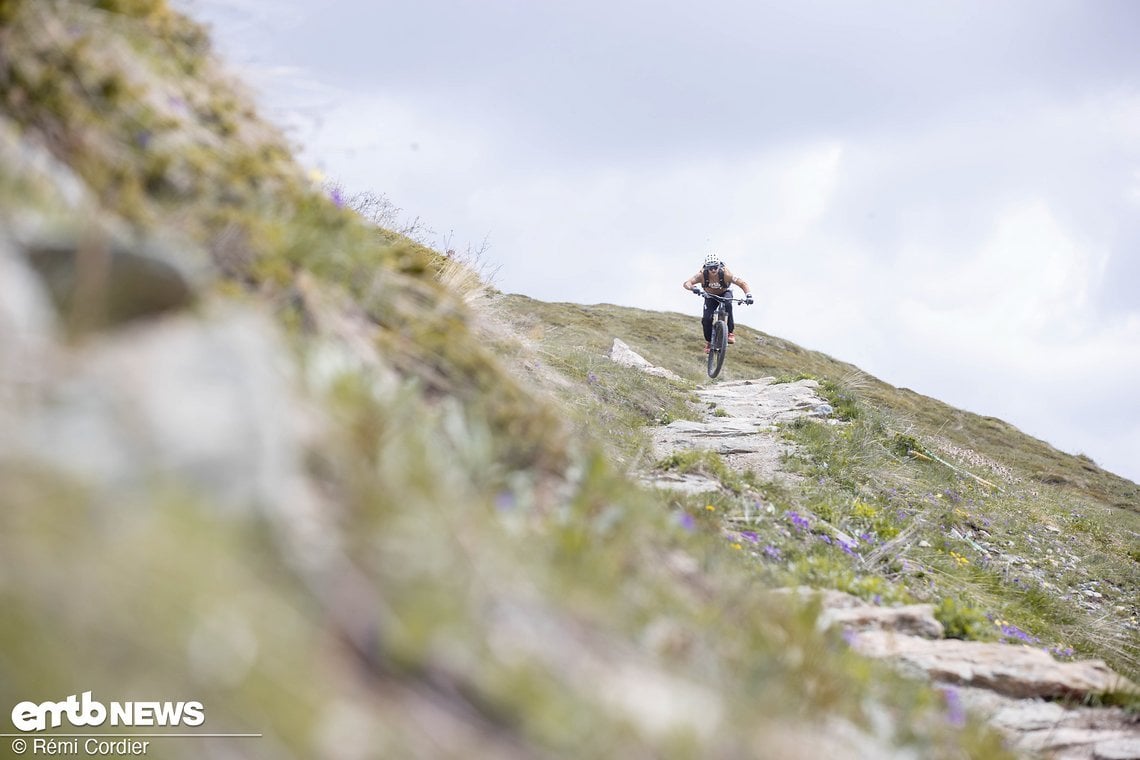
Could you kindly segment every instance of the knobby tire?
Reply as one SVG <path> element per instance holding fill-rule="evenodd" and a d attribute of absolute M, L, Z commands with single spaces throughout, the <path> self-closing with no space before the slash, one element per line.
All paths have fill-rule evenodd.
<path fill-rule="evenodd" d="M 727 344 L 727 338 L 725 322 L 718 320 L 713 322 L 709 353 L 707 359 L 707 369 L 709 378 L 716 378 L 719 374 L 724 362 Z"/>

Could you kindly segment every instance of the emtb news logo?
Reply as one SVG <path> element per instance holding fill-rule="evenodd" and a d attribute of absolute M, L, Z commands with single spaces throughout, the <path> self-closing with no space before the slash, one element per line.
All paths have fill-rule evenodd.
<path fill-rule="evenodd" d="M 161 702 L 154 701 L 114 702 L 107 704 L 92 700 L 92 692 L 88 691 L 78 695 L 72 695 L 62 701 L 37 703 L 26 701 L 18 703 L 13 709 L 11 715 L 13 724 L 19 731 L 30 732 L 60 727 L 65 720 L 73 727 L 101 726 L 108 722 L 112 726 L 201 726 L 206 719 L 203 704 L 197 701 Z"/>

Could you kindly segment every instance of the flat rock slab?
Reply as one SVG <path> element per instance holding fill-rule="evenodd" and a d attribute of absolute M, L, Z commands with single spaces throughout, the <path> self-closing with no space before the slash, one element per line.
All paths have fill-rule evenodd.
<path fill-rule="evenodd" d="M 851 631 L 889 631 L 929 639 L 940 639 L 944 632 L 944 627 L 934 616 L 934 608 L 932 604 L 917 604 L 897 607 L 879 607 L 866 605 L 845 609 L 829 609 L 822 612 L 818 621 L 819 627 L 824 628 L 839 626 Z"/>
<path fill-rule="evenodd" d="M 685 448 L 701 448 L 713 450 L 723 455 L 741 453 L 753 453 L 764 450 L 768 445 L 766 433 L 771 433 L 770 429 L 756 421 L 727 418 L 716 418 L 710 423 L 702 423 L 684 420 L 676 421 L 665 426 L 660 441 L 673 450 Z"/>
<path fill-rule="evenodd" d="M 715 403 L 731 417 L 755 420 L 770 425 L 808 415 L 827 403 L 818 394 L 819 385 L 816 381 L 807 379 L 784 383 L 777 383 L 775 378 L 766 378 L 716 383 L 697 392 L 701 400 L 707 403 Z"/>
<path fill-rule="evenodd" d="M 695 473 L 688 473 L 660 472 L 643 476 L 639 481 L 647 487 L 665 489 L 692 495 L 718 492 L 721 488 L 720 482 L 714 478 Z"/>
<path fill-rule="evenodd" d="M 1057 760 L 1140 760 L 1140 717 L 1119 708 L 1094 708 L 1064 705 L 1037 699 L 1012 699 L 983 689 L 960 687 L 956 691 L 964 706 L 975 713 L 986 716 L 989 723 L 1009 738 L 1013 749 Z"/>
<path fill-rule="evenodd" d="M 866 656 L 892 659 L 923 671 L 936 681 L 980 687 L 1014 698 L 1080 698 L 1135 687 L 1100 660 L 1059 662 L 1044 650 L 1026 646 L 948 639 L 932 640 L 882 631 L 866 631 L 853 636 L 852 647 Z"/>
<path fill-rule="evenodd" d="M 838 627 L 850 633 L 869 631 L 885 631 L 939 640 L 944 634 L 943 625 L 935 618 L 933 604 L 917 604 L 894 606 L 881 606 L 867 603 L 858 597 L 838 590 L 799 587 L 776 589 L 771 592 L 772 596 L 781 599 L 793 599 L 803 603 L 817 602 L 821 609 L 816 624 L 820 631 Z"/>

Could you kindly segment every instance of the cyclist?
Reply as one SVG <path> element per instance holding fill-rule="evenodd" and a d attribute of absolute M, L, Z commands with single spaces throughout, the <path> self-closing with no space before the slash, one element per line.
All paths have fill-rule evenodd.
<path fill-rule="evenodd" d="M 745 280 L 731 273 L 717 254 L 711 253 L 704 258 L 702 269 L 683 283 L 684 288 L 698 294 L 703 293 L 697 283 L 701 283 L 705 291 L 714 295 L 732 297 L 730 286 L 737 285 L 745 292 L 745 301 L 749 306 L 754 302 L 750 287 Z M 712 322 L 719 303 L 716 299 L 705 297 L 702 324 L 706 344 L 705 353 L 709 352 L 711 345 Z M 734 329 L 733 302 L 726 302 L 728 329 L 727 343 L 735 343 Z"/>

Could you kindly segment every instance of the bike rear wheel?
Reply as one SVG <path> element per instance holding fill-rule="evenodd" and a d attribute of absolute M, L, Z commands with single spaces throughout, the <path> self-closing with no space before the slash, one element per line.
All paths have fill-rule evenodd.
<path fill-rule="evenodd" d="M 718 320 L 713 322 L 709 353 L 707 357 L 707 371 L 710 378 L 717 377 L 723 365 L 727 346 L 727 336 L 726 327 L 723 321 Z"/>

